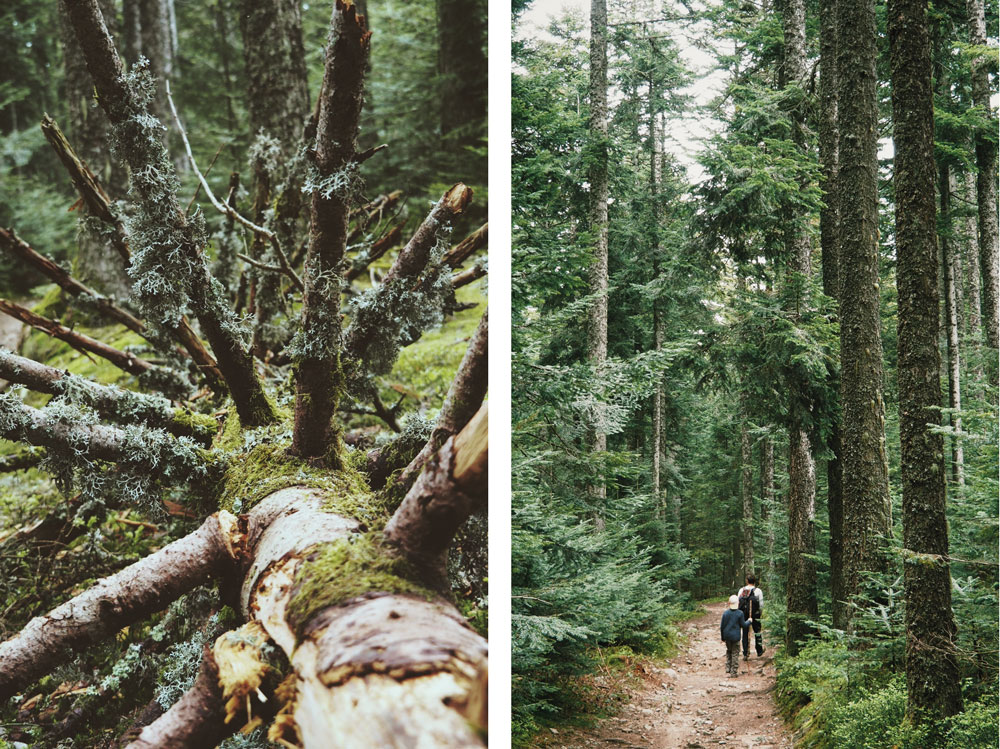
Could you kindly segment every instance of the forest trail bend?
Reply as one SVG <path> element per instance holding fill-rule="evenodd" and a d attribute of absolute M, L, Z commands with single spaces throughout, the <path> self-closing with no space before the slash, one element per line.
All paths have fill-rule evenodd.
<path fill-rule="evenodd" d="M 765 640 L 767 650 L 761 660 L 752 654 L 749 661 L 740 660 L 740 676 L 733 680 L 725 672 L 725 647 L 720 638 L 719 624 L 727 603 L 721 602 L 707 606 L 707 613 L 684 624 L 687 644 L 666 668 L 649 668 L 641 687 L 619 716 L 603 721 L 590 730 L 550 737 L 547 747 L 615 747 L 653 749 L 709 749 L 715 747 L 753 747 L 757 749 L 792 749 L 793 741 L 774 704 L 775 670 L 772 659 L 773 649 Z"/>

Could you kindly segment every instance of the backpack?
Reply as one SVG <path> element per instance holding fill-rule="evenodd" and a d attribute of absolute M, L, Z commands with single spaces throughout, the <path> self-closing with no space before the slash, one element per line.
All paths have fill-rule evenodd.
<path fill-rule="evenodd" d="M 741 590 L 738 601 L 738 609 L 743 612 L 747 620 L 760 618 L 760 606 L 755 594 L 756 588 L 752 587 L 748 592 L 745 588 Z"/>

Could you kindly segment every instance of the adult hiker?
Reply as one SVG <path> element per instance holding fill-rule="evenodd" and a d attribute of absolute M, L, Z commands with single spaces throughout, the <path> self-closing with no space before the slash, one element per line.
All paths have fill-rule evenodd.
<path fill-rule="evenodd" d="M 756 577 L 749 573 L 746 577 L 746 585 L 738 592 L 738 607 L 750 622 L 754 632 L 756 656 L 761 657 L 765 651 L 762 641 L 761 628 L 761 615 L 763 603 L 762 591 L 756 585 Z M 742 648 L 744 660 L 749 660 L 749 629 L 744 629 L 742 637 Z"/>
<path fill-rule="evenodd" d="M 743 612 L 738 607 L 738 598 L 735 594 L 729 597 L 729 607 L 723 614 L 720 627 L 721 637 L 727 648 L 726 660 L 727 672 L 731 678 L 737 677 L 739 672 L 739 650 L 741 634 L 745 640 L 750 624 Z"/>

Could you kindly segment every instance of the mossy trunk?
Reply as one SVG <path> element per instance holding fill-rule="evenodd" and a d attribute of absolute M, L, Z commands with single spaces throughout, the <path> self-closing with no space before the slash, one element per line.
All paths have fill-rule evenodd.
<path fill-rule="evenodd" d="M 882 549 L 891 532 L 883 391 L 882 343 L 880 338 L 877 185 L 876 19 L 873 0 L 837 0 L 838 55 L 839 183 L 841 210 L 841 239 L 839 256 L 841 367 L 841 436 L 843 448 L 843 549 L 844 599 L 859 593 L 862 572 L 887 570 L 887 559 Z"/>
<path fill-rule="evenodd" d="M 934 185 L 935 176 L 931 61 L 926 0 L 889 0 L 889 27 L 895 154 L 894 183 L 896 202 L 899 380 L 906 643 L 906 671 L 908 710 L 915 720 L 940 718 L 961 711 L 962 699 L 955 645 L 956 628 L 951 605 L 951 586 L 942 436 L 931 427 L 940 421 L 939 312 Z"/>

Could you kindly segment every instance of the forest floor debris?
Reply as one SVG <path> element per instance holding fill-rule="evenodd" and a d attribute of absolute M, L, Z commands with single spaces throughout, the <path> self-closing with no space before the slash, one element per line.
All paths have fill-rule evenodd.
<path fill-rule="evenodd" d="M 740 660 L 740 676 L 732 680 L 725 672 L 725 647 L 719 636 L 719 624 L 726 602 L 708 604 L 706 613 L 686 623 L 683 628 L 688 643 L 666 668 L 651 664 L 646 667 L 643 681 L 619 716 L 601 721 L 589 729 L 565 729 L 540 741 L 539 746 L 568 748 L 610 746 L 648 749 L 708 749 L 716 747 L 753 747 L 757 749 L 792 749 L 793 741 L 779 714 L 772 695 L 775 687 L 774 648 L 766 642 L 767 651 L 761 659 L 752 654 L 749 661 Z"/>

